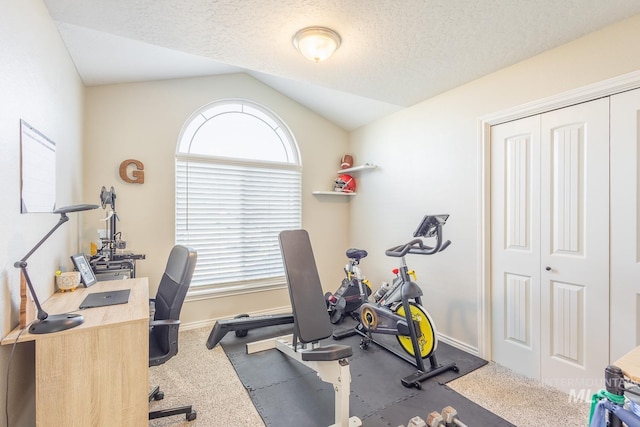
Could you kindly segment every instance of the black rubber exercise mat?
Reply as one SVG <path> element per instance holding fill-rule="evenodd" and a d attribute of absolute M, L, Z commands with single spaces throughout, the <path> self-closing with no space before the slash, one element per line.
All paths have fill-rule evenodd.
<path fill-rule="evenodd" d="M 419 416 L 426 420 L 428 414 L 433 411 L 441 412 L 444 407 L 451 406 L 457 410 L 460 419 L 471 427 L 490 427 L 513 426 L 506 421 L 447 387 L 445 383 L 485 365 L 487 361 L 440 342 L 436 354 L 439 363 L 455 362 L 460 372 L 447 371 L 422 383 L 422 390 L 404 387 L 400 379 L 416 371 L 413 366 L 374 344 L 365 350 L 359 348 L 360 336 L 352 336 L 337 342 L 353 346 L 353 355 L 350 359 L 351 382 L 350 415 L 360 417 L 364 427 L 392 426 L 407 425 L 411 418 Z M 224 337 L 221 344 L 266 425 L 272 427 L 318 427 L 331 425 L 334 421 L 334 393 L 331 385 L 320 380 L 315 372 L 276 350 L 269 350 L 250 355 L 246 354 L 246 343 L 293 333 L 291 324 L 251 330 L 246 337 L 238 338 L 233 332 Z M 396 337 L 385 337 L 387 342 L 393 345 Z M 331 338 L 325 343 L 336 343 Z"/>

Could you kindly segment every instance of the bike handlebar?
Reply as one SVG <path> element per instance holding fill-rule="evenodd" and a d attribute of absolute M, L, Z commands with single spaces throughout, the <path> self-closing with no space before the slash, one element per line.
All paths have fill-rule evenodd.
<path fill-rule="evenodd" d="M 440 231 L 436 236 L 436 245 L 432 247 L 425 245 L 422 239 L 415 239 L 409 242 L 386 250 L 385 255 L 393 257 L 403 257 L 408 253 L 422 255 L 430 255 L 445 250 L 452 242 L 448 240 L 442 243 Z"/>

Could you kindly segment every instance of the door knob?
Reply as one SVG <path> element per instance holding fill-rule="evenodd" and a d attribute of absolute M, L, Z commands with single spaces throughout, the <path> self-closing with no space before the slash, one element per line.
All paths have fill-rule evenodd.
<path fill-rule="evenodd" d="M 550 271 L 553 269 L 549 266 L 548 266 L 546 267 L 545 268 L 546 271 Z"/>

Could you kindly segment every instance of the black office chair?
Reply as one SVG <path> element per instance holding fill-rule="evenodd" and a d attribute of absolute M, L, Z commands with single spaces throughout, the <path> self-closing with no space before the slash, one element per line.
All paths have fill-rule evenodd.
<path fill-rule="evenodd" d="M 155 306 L 155 314 L 153 319 L 150 323 L 149 340 L 149 367 L 156 366 L 164 363 L 178 353 L 178 334 L 180 322 L 179 318 L 181 309 L 193 275 L 197 259 L 197 254 L 193 249 L 176 244 L 172 249 L 155 298 L 149 302 Z M 185 414 L 187 421 L 195 420 L 197 414 L 190 405 L 177 408 L 161 410 L 149 412 L 149 420 L 153 419 L 181 414 Z M 149 394 L 149 401 L 164 399 L 164 394 L 157 385 Z"/>

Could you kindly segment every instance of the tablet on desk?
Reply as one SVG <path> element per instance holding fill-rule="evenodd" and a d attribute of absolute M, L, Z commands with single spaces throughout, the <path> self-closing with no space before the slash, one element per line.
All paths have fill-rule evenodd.
<path fill-rule="evenodd" d="M 79 271 L 81 276 L 81 280 L 87 288 L 96 283 L 97 279 L 95 275 L 85 254 L 82 253 L 71 256 L 71 259 L 77 271 Z"/>
<path fill-rule="evenodd" d="M 130 289 L 123 290 L 117 290 L 104 292 L 92 293 L 85 298 L 79 307 L 81 309 L 109 306 L 112 305 L 124 304 L 128 303 Z"/>

